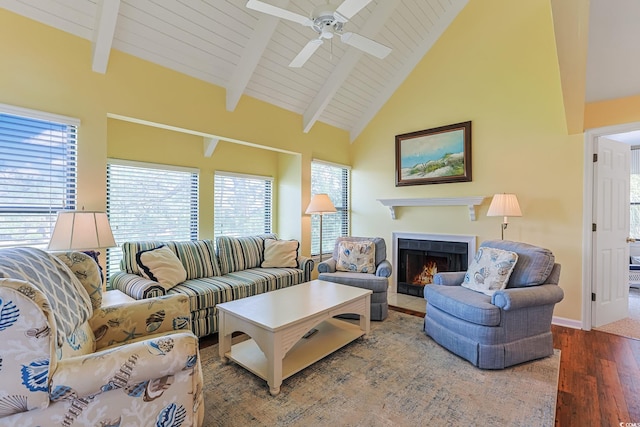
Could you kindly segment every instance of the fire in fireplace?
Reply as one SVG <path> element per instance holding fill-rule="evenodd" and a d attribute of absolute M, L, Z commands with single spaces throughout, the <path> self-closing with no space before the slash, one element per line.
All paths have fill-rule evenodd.
<path fill-rule="evenodd" d="M 398 251 L 397 292 L 420 297 L 424 296 L 424 286 L 433 282 L 433 277 L 437 272 L 466 271 L 468 261 L 468 245 L 464 242 L 457 242 L 409 239 L 398 239 Z"/>

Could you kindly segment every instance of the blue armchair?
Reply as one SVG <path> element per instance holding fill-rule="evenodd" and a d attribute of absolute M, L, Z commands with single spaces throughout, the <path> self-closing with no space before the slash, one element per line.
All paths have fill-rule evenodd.
<path fill-rule="evenodd" d="M 326 261 L 319 263 L 318 268 L 319 275 L 318 279 L 371 290 L 373 291 L 371 298 L 371 320 L 382 321 L 388 316 L 388 301 L 387 297 L 388 279 L 392 273 L 392 267 L 390 263 L 386 258 L 386 245 L 384 239 L 380 238 L 352 237 L 339 237 L 336 241 L 333 253 L 332 258 Z M 369 271 L 363 272 L 341 271 L 340 261 L 341 257 L 340 249 L 343 242 L 346 244 L 350 244 L 372 243 L 374 248 L 374 261 Z M 341 269 L 347 271 L 349 267 Z"/>
<path fill-rule="evenodd" d="M 501 240 L 485 241 L 479 248 L 495 248 L 517 253 L 518 257 L 505 289 L 495 291 L 491 296 L 461 286 L 465 277 L 465 272 L 438 273 L 434 277 L 434 283 L 425 287 L 424 297 L 426 301 L 425 333 L 447 349 L 482 369 L 500 369 L 553 354 L 551 323 L 554 306 L 563 299 L 563 291 L 558 285 L 561 266 L 555 262 L 554 256 L 549 250 L 527 244 Z"/>

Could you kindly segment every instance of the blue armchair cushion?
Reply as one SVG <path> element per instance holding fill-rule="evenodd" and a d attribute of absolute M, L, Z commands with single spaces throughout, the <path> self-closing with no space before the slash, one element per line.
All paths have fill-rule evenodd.
<path fill-rule="evenodd" d="M 433 284 L 424 287 L 424 297 L 430 305 L 435 307 L 453 316 L 468 322 L 485 326 L 497 326 L 500 324 L 501 316 L 500 308 L 492 304 L 492 297 L 479 292 L 472 292 L 468 289 L 461 286 L 444 286 Z"/>
<path fill-rule="evenodd" d="M 551 273 L 556 259 L 550 250 L 525 243 L 501 240 L 490 240 L 482 243 L 481 247 L 490 247 L 518 253 L 518 260 L 511 275 L 507 284 L 507 288 L 512 288 L 532 286 L 536 286 L 544 283 Z"/>

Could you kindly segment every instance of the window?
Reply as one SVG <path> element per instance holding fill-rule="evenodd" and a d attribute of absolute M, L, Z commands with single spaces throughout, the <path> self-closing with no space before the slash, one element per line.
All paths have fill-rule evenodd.
<path fill-rule="evenodd" d="M 334 214 L 323 215 L 323 239 L 322 246 L 325 253 L 333 251 L 337 237 L 348 235 L 350 227 L 349 220 L 350 216 L 349 183 L 350 167 L 314 160 L 311 166 L 311 194 L 327 193 L 338 211 Z M 312 256 L 319 255 L 320 239 L 320 215 L 311 215 L 311 252 Z"/>
<path fill-rule="evenodd" d="M 194 240 L 198 238 L 198 170 L 195 169 L 109 159 L 107 167 L 107 211 L 115 240 L 118 245 L 128 241 L 141 241 L 150 240 L 167 241 L 171 240 L 180 241 Z M 122 254 L 120 248 L 108 248 L 107 253 L 107 277 L 119 270 L 119 264 Z"/>
<path fill-rule="evenodd" d="M 76 208 L 76 149 L 79 120 L 0 104 L 0 177 L 2 181 L 0 188 L 0 247 L 27 246 L 46 248 L 59 210 Z"/>
<path fill-rule="evenodd" d="M 272 207 L 272 178 L 223 172 L 216 172 L 214 184 L 214 233 L 216 237 L 222 235 L 237 237 L 266 233 L 270 233 L 272 229 L 271 211 Z"/>
<path fill-rule="evenodd" d="M 640 239 L 640 147 L 632 147 L 631 151 L 630 180 L 630 237 L 637 239 Z"/>

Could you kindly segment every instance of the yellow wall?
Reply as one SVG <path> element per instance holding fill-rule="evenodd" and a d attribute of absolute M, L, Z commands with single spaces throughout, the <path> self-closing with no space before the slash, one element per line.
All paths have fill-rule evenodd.
<path fill-rule="evenodd" d="M 106 202 L 106 159 L 111 157 L 196 167 L 201 168 L 201 237 L 211 237 L 213 216 L 212 183 L 214 169 L 274 175 L 284 174 L 289 198 L 294 197 L 298 202 L 287 211 L 293 221 L 288 224 L 310 224 L 303 208 L 310 201 L 310 159 L 314 157 L 344 163 L 348 162 L 349 137 L 347 132 L 318 122 L 308 134 L 302 133 L 302 116 L 248 97 L 242 97 L 235 112 L 226 111 L 224 89 L 138 59 L 117 51 L 112 51 L 106 75 L 91 72 L 91 42 L 0 9 L 0 59 L 0 103 L 9 104 L 79 118 L 81 122 L 78 151 L 78 204 L 88 209 L 104 209 Z M 183 129 L 203 135 L 218 136 L 292 153 L 285 154 L 220 142 L 211 159 L 203 157 L 203 137 L 161 130 L 120 120 L 108 119 L 108 114 L 141 120 Z M 285 236 L 303 236 L 302 252 L 308 254 L 310 250 L 309 231 L 289 229 Z M 288 164 L 297 172 L 297 183 L 283 167 Z"/>
<path fill-rule="evenodd" d="M 244 172 L 273 174 L 282 182 L 275 205 L 279 213 L 276 227 L 284 228 L 283 223 L 301 224 L 301 230 L 285 229 L 286 237 L 301 233 L 303 253 L 309 253 L 309 217 L 302 214 L 309 200 L 310 161 L 314 158 L 352 165 L 352 235 L 382 235 L 389 244 L 392 230 L 475 235 L 480 241 L 500 237 L 500 218 L 485 216 L 492 194 L 502 192 L 516 192 L 525 216 L 511 219 L 505 237 L 549 247 L 563 266 L 561 284 L 567 296 L 556 308 L 556 316 L 579 320 L 581 300 L 582 135 L 567 136 L 550 2 L 546 0 L 519 2 L 500 0 L 472 0 L 357 140 L 350 146 L 347 133 L 318 122 L 308 135 L 301 132 L 301 116 L 243 96 L 235 112 L 225 111 L 225 90 L 113 50 L 106 75 L 91 72 L 91 43 L 0 9 L 0 58 L 0 102 L 80 118 L 79 173 L 79 203 L 90 209 L 104 209 L 106 192 L 105 167 L 107 156 L 192 166 L 201 168 L 201 236 L 210 237 L 212 179 L 215 168 Z M 394 184 L 394 135 L 469 120 L 473 121 L 473 182 L 396 188 Z M 398 220 L 391 220 L 388 209 L 377 202 L 377 198 L 481 196 L 488 197 L 476 211 L 478 221 L 470 221 L 465 206 L 398 208 Z M 159 123 L 201 133 L 237 139 L 295 154 L 277 154 L 221 142 L 212 158 L 202 157 L 202 138 L 106 118 L 108 113 Z"/>
<path fill-rule="evenodd" d="M 562 265 L 561 285 L 567 297 L 556 308 L 555 315 L 572 319 L 581 319 L 582 187 L 583 135 L 567 136 L 550 4 L 544 0 L 513 2 L 497 0 L 472 0 L 356 141 L 353 146 L 353 235 L 381 235 L 390 244 L 392 231 L 474 235 L 480 241 L 499 238 L 501 218 L 485 216 L 493 193 L 517 193 L 524 217 L 511 219 L 504 238 L 545 246 L 552 250 Z M 472 182 L 404 187 L 395 187 L 394 135 L 472 120 Z M 388 210 L 375 200 L 383 198 L 457 197 L 486 196 L 484 203 L 476 209 L 477 221 L 470 221 L 466 207 L 404 207 L 397 210 L 397 219 L 392 221 Z"/>
<path fill-rule="evenodd" d="M 627 123 L 640 122 L 640 95 L 598 102 L 589 103 L 585 105 L 585 129 L 591 129 Z"/>

